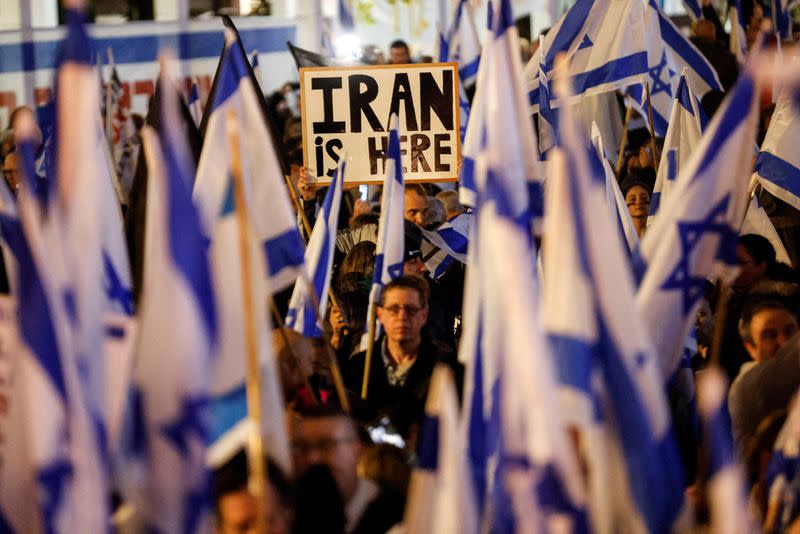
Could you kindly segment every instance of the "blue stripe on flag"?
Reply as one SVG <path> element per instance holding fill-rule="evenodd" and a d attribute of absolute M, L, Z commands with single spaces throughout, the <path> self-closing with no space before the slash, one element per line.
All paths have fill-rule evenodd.
<path fill-rule="evenodd" d="M 590 12 L 593 4 L 593 0 L 578 0 L 569 10 L 564 17 L 562 24 L 550 47 L 547 52 L 545 59 L 546 71 L 552 70 L 556 53 L 566 52 L 571 44 L 576 40 L 580 31 L 582 31 Z"/>
<path fill-rule="evenodd" d="M 610 61 L 603 65 L 594 69 L 575 75 L 573 79 L 575 94 L 582 94 L 589 88 L 617 81 L 647 71 L 647 53 L 642 51 Z"/>
<path fill-rule="evenodd" d="M 432 471 L 436 471 L 438 464 L 439 438 L 439 418 L 433 416 L 425 415 L 422 421 L 419 435 L 420 435 L 419 445 L 417 449 L 418 467 L 423 470 Z"/>
<path fill-rule="evenodd" d="M 455 252 L 466 254 L 469 241 L 467 237 L 455 229 L 453 228 L 444 228 L 446 229 L 437 230 L 437 232 L 444 240 L 451 249 Z"/>
<path fill-rule="evenodd" d="M 269 276 L 274 276 L 285 268 L 302 265 L 304 261 L 303 244 L 297 229 L 293 228 L 277 236 L 267 240 L 263 244 L 264 250 L 267 257 Z"/>
<path fill-rule="evenodd" d="M 91 41 L 86 31 L 85 25 L 86 19 L 85 13 L 79 10 L 73 9 L 67 9 L 65 14 L 68 22 L 68 26 L 67 35 L 58 51 L 58 59 L 60 63 L 69 62 L 79 63 L 88 66 L 92 65 Z"/>
<path fill-rule="evenodd" d="M 591 389 L 591 377 L 593 365 L 593 348 L 591 344 L 566 335 L 556 335 L 552 334 L 548 336 L 556 366 L 556 373 L 560 384 L 572 387 L 588 394 L 592 394 Z"/>
<path fill-rule="evenodd" d="M 224 45 L 224 32 L 219 30 L 201 32 L 156 34 L 135 36 L 101 37 L 94 39 L 93 48 L 96 54 L 104 54 L 108 47 L 113 49 L 116 64 L 126 64 L 156 62 L 160 49 L 172 48 L 181 60 L 208 58 L 218 58 L 220 54 L 220 47 Z M 35 40 L 18 43 L 0 44 L 0 73 L 5 73 L 55 68 L 57 61 L 60 40 L 46 41 Z M 257 48 L 263 53 L 278 53 L 286 51 L 286 42 L 295 40 L 296 30 L 294 26 L 276 27 L 239 30 L 240 39 L 250 48 Z"/>
<path fill-rule="evenodd" d="M 756 160 L 755 170 L 762 178 L 789 192 L 796 197 L 800 197 L 800 169 L 799 169 L 783 159 L 769 152 L 761 151 Z"/>
<path fill-rule="evenodd" d="M 245 420 L 247 416 L 246 399 L 246 386 L 243 384 L 222 395 L 214 396 L 211 401 L 211 410 L 210 443 L 214 443 L 228 431 L 241 421 Z"/>
<path fill-rule="evenodd" d="M 218 75 L 218 81 L 215 87 L 214 99 L 211 106 L 211 113 L 219 107 L 238 90 L 241 79 L 248 76 L 248 68 L 245 62 L 247 61 L 236 42 L 226 46 L 220 61 L 222 66 Z"/>
<path fill-rule="evenodd" d="M 738 89 L 734 90 L 732 96 L 733 100 L 729 103 L 728 113 L 723 114 L 721 121 L 712 138 L 692 180 L 704 177 L 707 167 L 715 162 L 719 151 L 729 138 L 748 117 L 755 87 L 753 79 L 749 76 L 741 77 L 737 85 Z"/>
<path fill-rule="evenodd" d="M 711 478 L 720 471 L 725 468 L 735 464 L 735 460 L 733 450 L 733 441 L 731 429 L 731 420 L 727 408 L 727 403 L 723 401 L 710 416 L 705 426 L 705 431 L 714 434 L 706 438 L 708 444 L 713 446 L 713 453 L 709 453 L 709 470 L 708 477 Z"/>
<path fill-rule="evenodd" d="M 20 221 L 0 213 L 0 231 L 19 264 L 17 271 L 19 290 L 19 323 L 22 337 L 30 348 L 66 404 L 66 391 L 58 344 L 49 301 L 40 277 L 40 273 L 27 242 Z"/>
<path fill-rule="evenodd" d="M 677 98 L 682 107 L 691 115 L 694 116 L 694 111 L 693 111 L 691 95 L 688 88 L 688 85 L 684 76 L 681 76 L 677 90 Z"/>
<path fill-rule="evenodd" d="M 463 81 L 470 80 L 476 76 L 479 68 L 480 56 L 472 61 L 464 65 L 459 68 L 459 74 L 462 80 Z"/>

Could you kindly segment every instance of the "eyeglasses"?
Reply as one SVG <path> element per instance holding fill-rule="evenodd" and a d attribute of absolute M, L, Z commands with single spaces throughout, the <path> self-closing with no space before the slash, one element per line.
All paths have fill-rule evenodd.
<path fill-rule="evenodd" d="M 325 438 L 315 441 L 310 441 L 300 440 L 292 442 L 291 446 L 293 454 L 300 456 L 304 456 L 313 451 L 318 451 L 322 454 L 329 454 L 335 450 L 338 445 L 352 442 L 356 438 L 350 437 L 341 437 L 339 438 Z"/>
<path fill-rule="evenodd" d="M 394 316 L 398 316 L 402 310 L 408 316 L 414 316 L 424 308 L 422 307 L 407 305 L 393 305 L 386 307 L 382 307 L 389 315 Z"/>

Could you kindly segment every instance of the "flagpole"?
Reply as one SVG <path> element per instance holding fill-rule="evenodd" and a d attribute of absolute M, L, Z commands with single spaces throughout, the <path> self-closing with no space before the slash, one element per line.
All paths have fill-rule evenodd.
<path fill-rule="evenodd" d="M 248 227 L 248 217 L 243 184 L 238 129 L 235 115 L 232 110 L 228 115 L 227 125 L 231 154 L 231 167 L 238 224 L 241 261 L 242 292 L 244 305 L 244 319 L 247 365 L 246 393 L 248 414 L 250 425 L 248 438 L 249 466 L 249 490 L 254 497 L 256 509 L 256 531 L 261 534 L 267 534 L 267 472 L 264 454 L 263 438 L 261 434 L 263 418 L 261 411 L 262 400 L 260 378 L 260 367 L 258 361 L 252 287 Z"/>
<path fill-rule="evenodd" d="M 624 123 L 624 127 L 618 154 L 618 158 L 616 166 L 616 170 L 617 180 L 619 180 L 621 175 L 624 162 L 624 151 L 627 143 L 629 124 L 632 117 L 633 110 L 633 106 L 627 94 L 625 98 L 628 102 L 628 104 Z"/>
<path fill-rule="evenodd" d="M 653 163 L 653 168 L 656 174 L 658 174 L 658 156 L 656 150 L 654 127 L 653 111 L 651 101 L 651 96 L 649 82 L 645 82 L 646 94 L 646 98 L 648 110 L 649 124 L 651 139 L 651 147 Z"/>
<path fill-rule="evenodd" d="M 367 399 L 371 362 L 374 349 L 374 340 L 376 325 L 376 315 L 374 306 L 370 306 L 371 312 L 368 319 L 368 335 L 366 355 L 365 357 L 364 372 L 362 382 L 361 397 L 363 400 Z"/>
<path fill-rule="evenodd" d="M 727 306 L 730 292 L 729 285 L 722 277 L 719 281 L 719 295 L 717 305 L 715 312 L 715 321 L 711 351 L 711 358 L 710 362 L 712 366 L 720 367 L 720 355 L 724 332 L 724 318 L 727 311 Z"/>

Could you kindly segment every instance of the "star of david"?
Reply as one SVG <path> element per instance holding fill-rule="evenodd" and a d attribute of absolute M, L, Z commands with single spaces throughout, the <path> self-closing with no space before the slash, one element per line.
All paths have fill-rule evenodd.
<path fill-rule="evenodd" d="M 205 423 L 209 401 L 207 396 L 201 395 L 194 397 L 184 397 L 181 409 L 178 419 L 171 423 L 162 427 L 161 430 L 165 438 L 169 440 L 184 456 L 188 453 L 188 447 L 187 440 L 191 433 L 194 433 L 204 444 L 208 438 Z"/>
<path fill-rule="evenodd" d="M 68 480 L 72 475 L 72 466 L 68 461 L 61 459 L 55 461 L 38 472 L 37 480 L 40 486 L 42 492 L 41 501 L 45 530 L 46 533 L 54 532 L 54 521 L 64 493 L 64 488 Z"/>
<path fill-rule="evenodd" d="M 103 260 L 106 282 L 106 295 L 111 301 L 119 303 L 123 311 L 128 315 L 133 315 L 133 310 L 132 293 L 131 289 L 124 286 L 110 259 L 107 254 L 103 252 Z"/>
<path fill-rule="evenodd" d="M 678 263 L 662 285 L 663 290 L 679 290 L 682 294 L 683 313 L 687 314 L 703 293 L 706 281 L 706 276 L 695 276 L 691 274 L 692 257 L 694 250 L 698 245 L 703 237 L 708 234 L 717 235 L 719 239 L 716 257 L 728 262 L 731 258 L 731 247 L 735 255 L 736 232 L 724 221 L 724 217 L 727 210 L 731 195 L 727 194 L 709 211 L 705 218 L 698 221 L 688 222 L 677 222 L 681 248 Z M 721 216 L 723 220 L 718 221 Z"/>
<path fill-rule="evenodd" d="M 653 82 L 651 89 L 651 97 L 661 92 L 665 92 L 671 99 L 673 96 L 671 85 L 671 80 L 677 73 L 670 68 L 667 62 L 666 52 L 665 49 L 662 53 L 661 61 L 656 65 L 648 69 L 649 75 L 652 78 Z M 662 73 L 665 68 L 667 69 L 668 79 L 665 81 L 662 80 Z"/>

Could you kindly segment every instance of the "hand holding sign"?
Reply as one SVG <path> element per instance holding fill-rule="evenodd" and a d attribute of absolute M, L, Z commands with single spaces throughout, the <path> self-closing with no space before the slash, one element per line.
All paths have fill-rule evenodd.
<path fill-rule="evenodd" d="M 400 119 L 400 143 L 406 181 L 455 181 L 458 176 L 457 170 L 460 151 L 457 65 L 453 63 L 396 66 L 313 68 L 301 69 L 302 116 L 304 163 L 318 178 L 319 185 L 329 183 L 340 154 L 344 151 L 348 154 L 348 183 L 377 183 L 382 182 L 388 144 L 388 121 L 392 113 L 397 113 Z"/>

